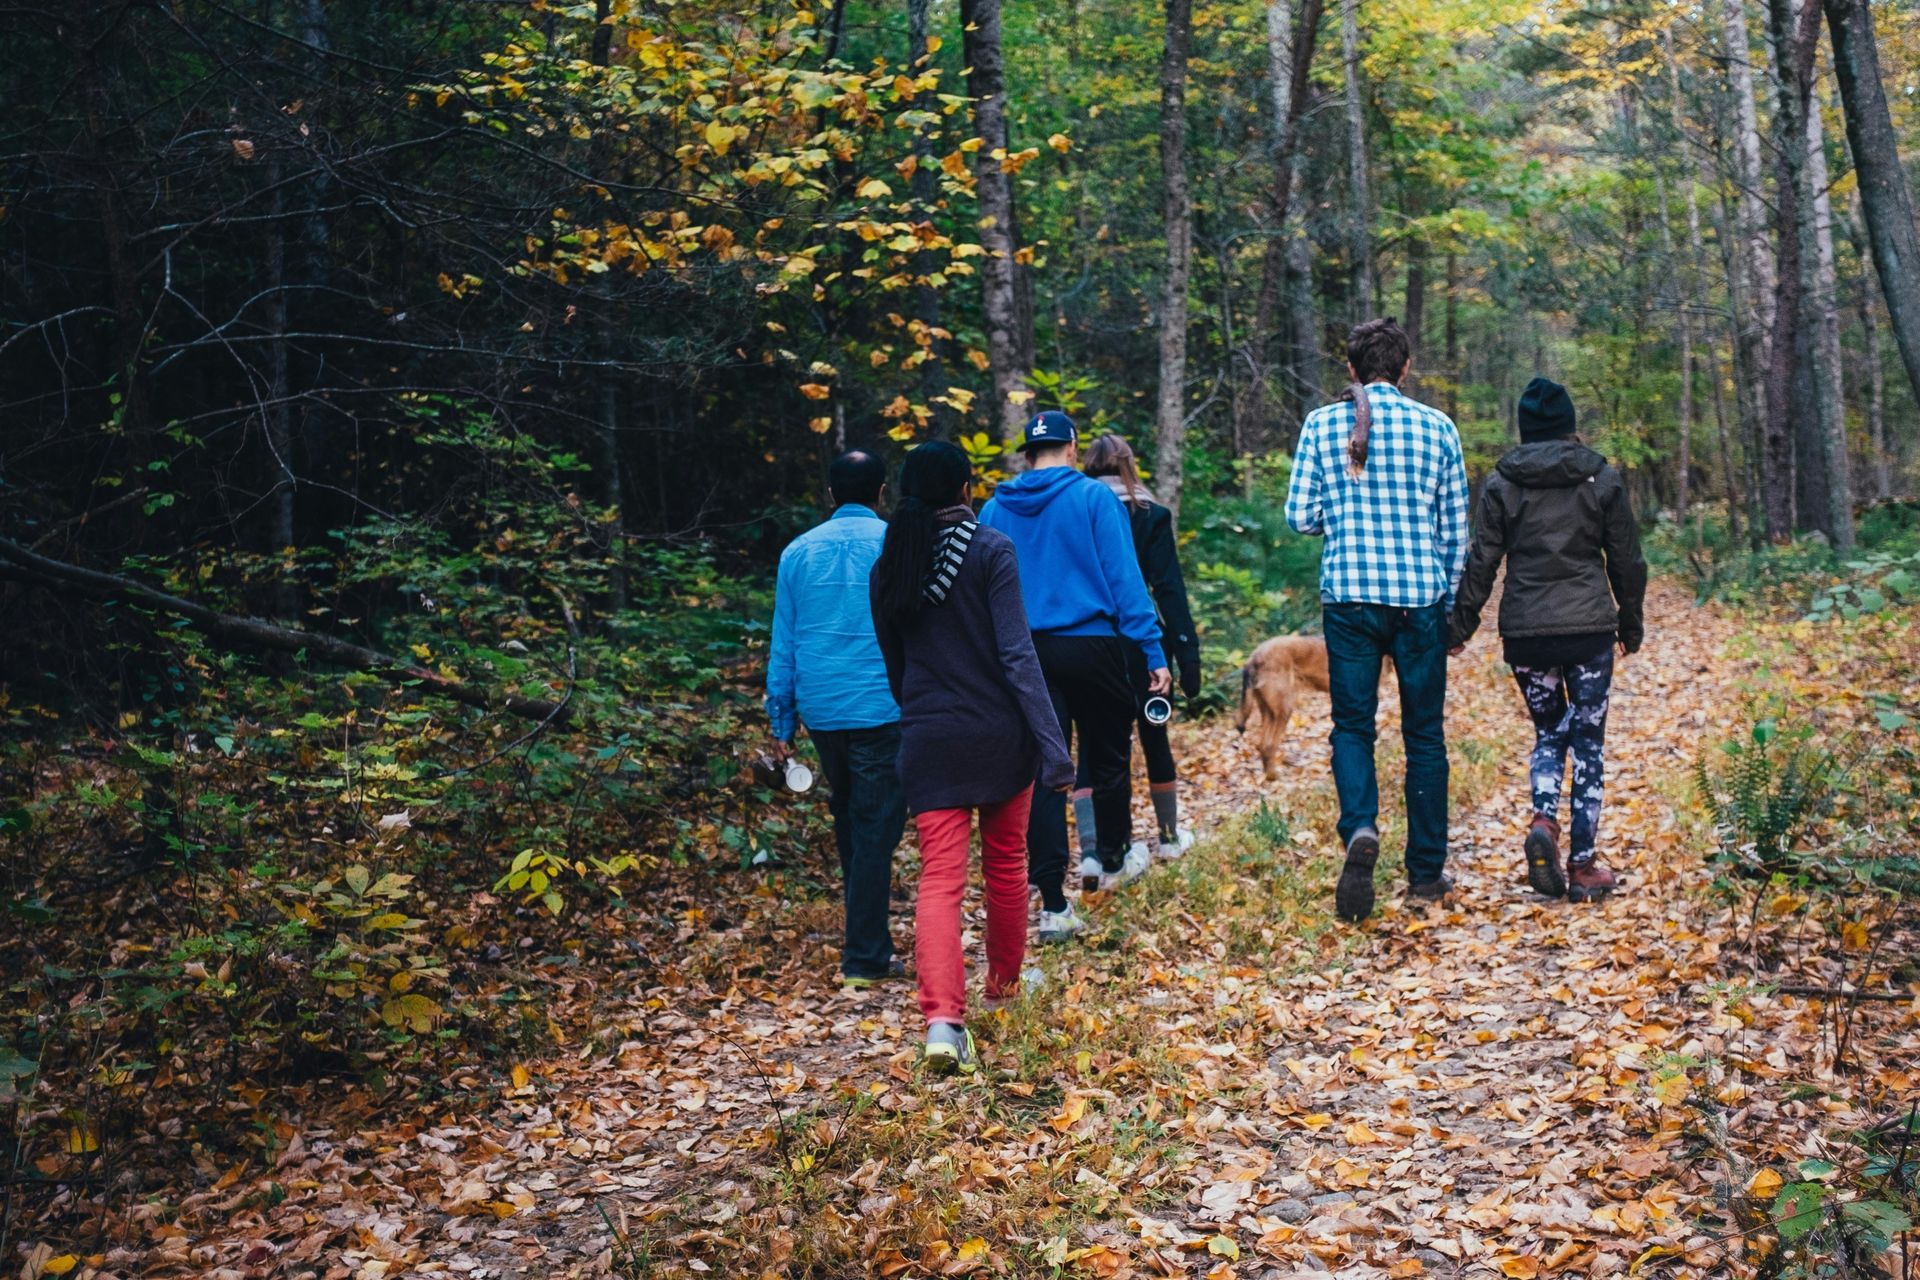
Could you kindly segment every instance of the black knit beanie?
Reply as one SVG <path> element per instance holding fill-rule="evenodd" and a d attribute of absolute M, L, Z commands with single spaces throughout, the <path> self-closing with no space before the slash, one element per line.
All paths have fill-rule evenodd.
<path fill-rule="evenodd" d="M 1518 426 L 1522 442 L 1544 441 L 1571 436 L 1576 432 L 1576 413 L 1570 397 L 1565 387 L 1542 376 L 1535 376 L 1524 390 L 1518 403 Z"/>

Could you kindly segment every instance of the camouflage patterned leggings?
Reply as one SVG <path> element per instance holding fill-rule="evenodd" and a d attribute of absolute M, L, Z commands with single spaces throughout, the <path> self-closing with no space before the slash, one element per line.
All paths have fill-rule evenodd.
<path fill-rule="evenodd" d="M 1593 858 L 1604 785 L 1604 738 L 1614 657 L 1611 647 L 1594 660 L 1562 668 L 1515 667 L 1514 673 L 1537 733 L 1530 764 L 1532 802 L 1535 812 L 1557 821 L 1562 781 L 1569 755 L 1572 762 L 1570 864 L 1581 864 Z"/>

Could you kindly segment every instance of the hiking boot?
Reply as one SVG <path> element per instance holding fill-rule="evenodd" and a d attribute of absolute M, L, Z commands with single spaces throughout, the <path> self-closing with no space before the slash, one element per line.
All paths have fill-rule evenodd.
<path fill-rule="evenodd" d="M 1576 903 L 1603 901 L 1618 885 L 1617 876 L 1595 858 L 1590 858 L 1586 862 L 1570 865 L 1567 876 L 1567 899 Z"/>
<path fill-rule="evenodd" d="M 1344 864 L 1336 888 L 1336 912 L 1344 922 L 1357 924 L 1371 916 L 1375 903 L 1374 870 L 1379 850 L 1379 839 L 1375 828 L 1368 826 L 1357 830 L 1347 845 Z"/>
<path fill-rule="evenodd" d="M 1425 903 L 1439 903 L 1455 889 L 1455 883 L 1450 876 L 1442 874 L 1433 880 L 1410 885 L 1407 892 L 1409 897 Z"/>
<path fill-rule="evenodd" d="M 1061 912 L 1041 911 L 1038 920 L 1038 941 L 1044 945 L 1056 944 L 1067 940 L 1082 931 L 1084 924 L 1072 904 L 1068 903 Z"/>
<path fill-rule="evenodd" d="M 877 975 L 842 975 L 842 990 L 846 993 L 855 993 L 867 991 L 883 983 L 901 979 L 906 976 L 906 967 L 904 961 L 897 956 L 889 961 L 887 972 Z"/>
<path fill-rule="evenodd" d="M 1535 892 L 1549 898 L 1560 898 L 1566 893 L 1566 884 L 1562 870 L 1558 843 L 1560 834 L 1559 824 L 1554 819 L 1541 815 L 1535 815 L 1524 846 L 1530 886 Z"/>
<path fill-rule="evenodd" d="M 978 1071 L 978 1061 L 973 1035 L 964 1025 L 944 1022 L 930 1024 L 922 1060 L 923 1064 L 931 1073 L 939 1075 L 961 1074 L 971 1076 Z"/>
<path fill-rule="evenodd" d="M 1082 882 L 1082 891 L 1087 893 L 1099 891 L 1103 886 L 1102 882 L 1107 873 L 1098 855 L 1090 852 L 1082 856 L 1079 869 Z"/>
<path fill-rule="evenodd" d="M 1117 888 L 1141 877 L 1151 865 L 1151 855 L 1146 843 L 1136 841 L 1129 846 L 1119 868 L 1107 874 L 1103 880 L 1103 888 Z"/>

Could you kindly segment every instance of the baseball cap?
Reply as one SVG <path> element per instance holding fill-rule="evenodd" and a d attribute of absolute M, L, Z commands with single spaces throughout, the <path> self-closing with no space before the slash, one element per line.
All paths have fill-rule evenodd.
<path fill-rule="evenodd" d="M 1066 413 L 1056 410 L 1048 410 L 1037 415 L 1029 421 L 1024 430 L 1020 448 L 1024 451 L 1040 446 L 1058 444 L 1070 444 L 1077 441 L 1077 430 L 1072 420 Z"/>

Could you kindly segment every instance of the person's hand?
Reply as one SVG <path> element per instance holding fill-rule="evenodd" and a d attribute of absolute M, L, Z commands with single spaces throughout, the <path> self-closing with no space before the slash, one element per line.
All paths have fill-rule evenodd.
<path fill-rule="evenodd" d="M 1462 643 L 1451 646 L 1447 651 L 1450 656 L 1458 656 L 1463 653 L 1466 646 Z"/>
<path fill-rule="evenodd" d="M 1172 677 L 1170 669 L 1163 666 L 1152 671 L 1149 678 L 1148 689 L 1149 694 L 1163 696 L 1169 693 L 1172 687 Z"/>
<path fill-rule="evenodd" d="M 1621 656 L 1628 656 L 1636 651 L 1636 647 L 1630 647 L 1628 643 L 1624 640 L 1619 640 L 1617 647 Z"/>
<path fill-rule="evenodd" d="M 793 747 L 790 740 L 785 740 L 770 734 L 770 750 L 776 762 L 783 764 L 790 758 L 793 752 Z"/>

